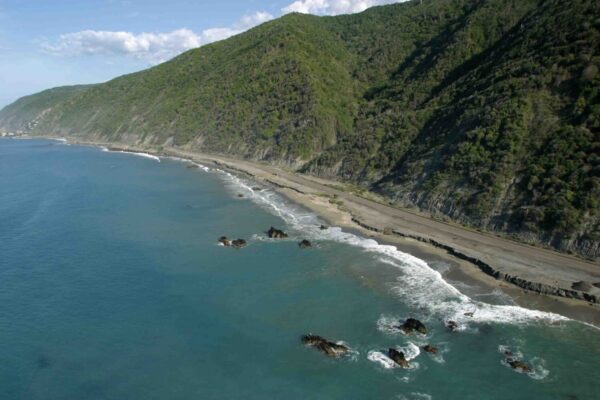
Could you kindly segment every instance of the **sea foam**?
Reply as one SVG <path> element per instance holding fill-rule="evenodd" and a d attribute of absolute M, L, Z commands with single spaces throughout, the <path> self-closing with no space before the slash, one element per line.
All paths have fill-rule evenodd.
<path fill-rule="evenodd" d="M 147 158 L 152 159 L 158 162 L 160 162 L 160 158 L 157 156 L 150 154 L 141 152 L 125 151 L 114 151 L 118 153 L 130 154 L 138 156 Z"/>
<path fill-rule="evenodd" d="M 471 322 L 484 323 L 503 323 L 520 324 L 538 321 L 549 322 L 566 321 L 570 319 L 554 313 L 532 310 L 514 305 L 494 305 L 472 299 L 444 280 L 440 272 L 433 269 L 424 260 L 398 250 L 395 246 L 380 244 L 374 240 L 344 231 L 338 227 L 331 227 L 325 231 L 319 228 L 323 221 L 315 214 L 286 200 L 279 194 L 271 190 L 253 191 L 251 182 L 225 171 L 214 169 L 222 174 L 232 191 L 246 190 L 249 198 L 281 218 L 295 231 L 312 240 L 329 240 L 354 246 L 374 255 L 377 260 L 397 268 L 400 273 L 392 290 L 407 303 L 418 309 L 427 310 L 431 317 L 458 322 L 458 330 L 464 330 Z"/>
<path fill-rule="evenodd" d="M 234 195 L 241 189 L 246 192 L 246 197 L 284 220 L 290 228 L 298 233 L 302 232 L 302 237 L 314 240 L 328 240 L 353 246 L 373 254 L 377 260 L 397 268 L 400 273 L 392 290 L 405 302 L 418 309 L 427 310 L 431 317 L 455 321 L 461 331 L 471 322 L 488 323 L 494 322 L 519 324 L 538 321 L 553 322 L 570 320 L 568 318 L 552 313 L 528 309 L 514 305 L 493 305 L 472 299 L 443 279 L 441 273 L 432 268 L 423 260 L 398 250 L 395 246 L 380 244 L 374 240 L 344 231 L 337 226 L 321 231 L 320 226 L 323 222 L 316 214 L 290 202 L 272 190 L 254 191 L 252 182 L 218 168 L 211 168 L 194 163 L 206 172 L 217 172 L 225 179 L 226 185 Z M 159 157 L 145 153 L 120 151 L 154 159 L 160 162 Z M 175 157 L 168 157 L 175 160 L 189 162 L 189 160 Z M 467 317 L 465 313 L 472 315 Z"/>

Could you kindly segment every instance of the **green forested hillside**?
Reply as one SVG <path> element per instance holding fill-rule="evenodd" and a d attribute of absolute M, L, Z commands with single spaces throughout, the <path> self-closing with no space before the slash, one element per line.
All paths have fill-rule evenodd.
<path fill-rule="evenodd" d="M 290 14 L 232 38 L 187 52 L 164 64 L 99 85 L 56 89 L 22 99 L 0 111 L 0 127 L 33 131 L 40 134 L 73 135 L 105 140 L 179 146 L 286 164 L 304 172 L 348 180 L 385 195 L 400 205 L 413 205 L 473 226 L 510 234 L 527 241 L 547 244 L 594 258 L 600 256 L 600 0 L 424 0 L 373 8 L 359 14 L 331 17 Z"/>

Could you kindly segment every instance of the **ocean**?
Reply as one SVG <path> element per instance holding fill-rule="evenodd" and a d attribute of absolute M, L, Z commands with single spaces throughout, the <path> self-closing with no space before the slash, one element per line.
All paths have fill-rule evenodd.
<path fill-rule="evenodd" d="M 1 140 L 0 148 L 0 399 L 577 399 L 600 398 L 600 332 L 597 328 L 556 315 L 517 307 L 502 292 L 470 295 L 445 281 L 434 263 L 334 227 L 321 231 L 323 220 L 264 186 L 211 167 L 190 168 L 181 160 L 110 151 L 52 140 Z M 309 332 L 349 346 L 350 352 L 334 359 L 300 342 L 300 336 Z M 427 325 L 427 335 L 405 334 L 395 327 L 411 316 Z M 385 355 L 390 347 L 404 352 L 411 366 L 408 370 L 397 366 Z M 529 374 L 515 370 L 506 363 L 506 352 L 532 366 Z M 217 240 L 222 236 L 245 239 L 249 245 L 241 250 L 223 246 Z M 272 225 L 289 233 L 287 239 L 269 239 L 265 233 Z M 428 343 L 440 350 L 435 356 L 421 349 Z M 301 250 L 298 241 L 308 238 L 314 247 Z M 453 332 L 444 325 L 451 320 L 459 326 Z"/>

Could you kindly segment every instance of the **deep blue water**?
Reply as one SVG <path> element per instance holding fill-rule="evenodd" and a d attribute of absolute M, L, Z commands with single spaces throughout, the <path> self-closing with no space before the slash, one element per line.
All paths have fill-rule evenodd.
<path fill-rule="evenodd" d="M 183 161 L 160 160 L 43 140 L 0 140 L 0 399 L 255 399 L 274 398 L 297 399 L 600 399 L 600 335 L 597 329 L 550 314 L 523 310 L 498 297 L 491 305 L 465 296 L 444 281 L 425 261 L 336 229 L 318 230 L 319 219 L 268 190 L 254 192 L 248 188 L 256 185 L 215 170 L 188 169 Z M 349 357 L 331 359 L 299 342 L 299 335 L 310 332 L 347 343 L 354 350 Z M 392 328 L 398 321 L 412 315 L 424 321 L 430 331 L 426 337 L 405 335 Z M 398 346 L 411 356 L 412 369 L 388 368 L 380 350 Z M 533 374 L 520 374 L 503 364 L 502 346 L 507 346 L 535 368 Z M 248 239 L 249 247 L 239 250 L 222 247 L 215 240 L 222 235 Z M 290 232 L 289 240 L 269 241 L 264 233 L 272 225 Z M 442 355 L 435 357 L 417 349 L 428 342 L 440 348 Z M 448 318 L 458 321 L 462 330 L 450 333 L 443 325 Z M 297 241 L 308 237 L 317 247 L 307 250 L 298 249 Z"/>

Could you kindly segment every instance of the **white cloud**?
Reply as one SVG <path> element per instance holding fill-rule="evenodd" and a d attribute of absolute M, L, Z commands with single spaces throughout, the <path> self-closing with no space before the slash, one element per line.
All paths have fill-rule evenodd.
<path fill-rule="evenodd" d="M 361 12 L 372 6 L 388 4 L 406 1 L 407 0 L 298 0 L 283 8 L 282 10 L 284 13 L 297 12 L 309 14 L 326 15 L 335 15 Z"/>
<path fill-rule="evenodd" d="M 243 32 L 255 26 L 270 20 L 274 18 L 272 15 L 266 12 L 256 12 L 256 13 L 242 17 L 242 19 L 232 26 L 223 28 L 213 28 L 202 31 L 201 38 L 202 44 L 210 43 L 215 41 L 222 40 Z"/>
<path fill-rule="evenodd" d="M 181 29 L 166 33 L 146 33 L 136 34 L 129 32 L 124 32 L 87 30 L 78 32 L 63 34 L 54 42 L 44 41 L 41 46 L 43 50 L 51 54 L 72 56 L 81 55 L 125 55 L 145 60 L 153 64 L 165 61 L 187 50 L 235 35 L 273 18 L 268 12 L 258 12 L 251 15 L 244 16 L 241 20 L 229 27 L 208 29 L 198 34 L 188 29 Z"/>
<path fill-rule="evenodd" d="M 136 35 L 130 32 L 99 31 L 89 30 L 61 35 L 56 43 L 42 43 L 42 48 L 47 52 L 52 54 L 73 56 L 78 55 L 85 55 L 106 54 L 115 55 L 124 54 L 147 60 L 152 63 L 160 62 L 184 51 L 201 45 L 200 37 L 190 30 L 186 29 L 181 29 L 168 33 L 143 33 Z"/>
<path fill-rule="evenodd" d="M 41 46 L 44 51 L 51 54 L 67 56 L 90 55 L 124 55 L 147 61 L 153 65 L 167 60 L 187 50 L 228 38 L 274 18 L 271 14 L 264 12 L 257 12 L 243 17 L 239 21 L 228 27 L 219 27 L 207 29 L 199 33 L 185 28 L 165 33 L 144 33 L 136 34 L 125 31 L 108 31 L 88 30 L 60 35 L 56 41 L 42 41 Z M 281 9 L 283 13 L 297 12 L 321 15 L 334 15 L 360 12 L 373 6 L 401 2 L 407 0 L 298 0 Z"/>

